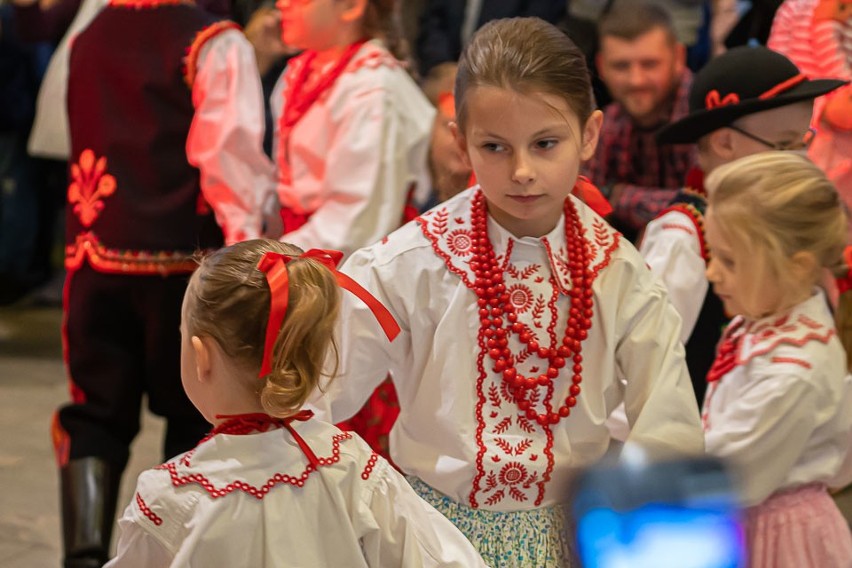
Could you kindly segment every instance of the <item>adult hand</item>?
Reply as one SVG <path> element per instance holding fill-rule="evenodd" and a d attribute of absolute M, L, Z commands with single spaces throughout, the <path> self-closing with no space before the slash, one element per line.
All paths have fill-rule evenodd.
<path fill-rule="evenodd" d="M 279 11 L 273 7 L 261 7 L 253 13 L 245 27 L 245 36 L 254 47 L 259 71 L 262 77 L 278 59 L 289 53 L 288 49 L 281 40 L 281 23 Z"/>

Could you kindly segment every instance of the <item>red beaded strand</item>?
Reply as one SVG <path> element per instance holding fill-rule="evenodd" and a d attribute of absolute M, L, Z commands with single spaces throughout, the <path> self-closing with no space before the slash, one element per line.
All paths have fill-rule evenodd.
<path fill-rule="evenodd" d="M 481 329 L 486 339 L 487 354 L 494 362 L 493 371 L 501 375 L 518 407 L 528 419 L 537 421 L 540 425 L 555 424 L 570 414 L 581 391 L 582 373 L 582 343 L 587 338 L 593 313 L 592 282 L 589 248 L 575 208 L 570 199 L 564 201 L 565 233 L 572 287 L 569 293 L 571 305 L 561 346 L 548 348 L 541 346 L 527 326 L 519 322 L 514 306 L 510 303 L 503 276 L 487 233 L 487 214 L 484 196 L 480 191 L 474 198 L 472 210 L 473 255 L 470 265 L 476 277 L 474 287 L 478 303 Z M 538 414 L 529 399 L 529 392 L 536 388 L 550 386 L 570 357 L 573 361 L 571 385 L 566 399 L 556 412 Z M 508 347 L 509 334 L 515 334 L 526 350 L 547 362 L 547 371 L 536 377 L 522 375 L 515 367 L 516 358 Z"/>

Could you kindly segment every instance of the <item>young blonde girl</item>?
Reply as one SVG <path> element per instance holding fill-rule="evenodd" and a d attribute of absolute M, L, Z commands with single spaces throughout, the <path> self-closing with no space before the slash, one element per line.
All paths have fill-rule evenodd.
<path fill-rule="evenodd" d="M 322 374 L 329 349 L 334 354 L 333 331 L 339 312 L 339 284 L 369 302 L 391 337 L 396 323 L 357 285 L 334 269 L 340 253 L 315 250 L 302 254 L 298 248 L 274 241 L 254 240 L 234 245 L 210 255 L 193 275 L 184 301 L 182 317 L 181 375 L 188 397 L 215 428 L 196 448 L 140 475 L 134 498 L 119 523 L 122 533 L 111 567 L 126 566 L 483 566 L 474 549 L 450 523 L 417 496 L 402 477 L 358 437 L 312 418 L 312 413 L 300 408 Z"/>
<path fill-rule="evenodd" d="M 702 408 L 707 452 L 728 460 L 740 475 L 750 567 L 847 568 L 852 557 L 852 540 L 847 525 L 825 488 L 852 482 L 852 464 L 843 464 L 849 451 L 852 422 L 852 394 L 844 350 L 839 339 L 823 292 L 817 287 L 822 268 L 840 264 L 848 220 L 835 187 L 818 168 L 802 156 L 787 152 L 770 152 L 747 157 L 716 169 L 707 180 L 709 203 L 706 218 L 706 234 L 711 256 L 706 275 L 729 313 L 738 314 L 726 330 L 708 378 L 710 385 Z"/>
<path fill-rule="evenodd" d="M 391 454 L 418 492 L 454 522 L 478 549 L 487 563 L 497 566 L 563 566 L 572 561 L 564 502 L 573 472 L 601 458 L 611 439 L 604 421 L 624 401 L 632 429 L 630 440 L 663 452 L 702 452 L 698 412 L 679 343 L 679 318 L 634 248 L 571 193 L 589 183 L 578 178 L 579 164 L 594 152 L 602 117 L 593 107 L 589 76 L 582 54 L 561 31 L 538 19 L 495 20 L 475 35 L 461 60 L 456 85 L 457 141 L 480 182 L 390 235 L 387 240 L 354 253 L 343 270 L 381 299 L 401 325 L 402 332 L 393 345 L 381 340 L 380 331 L 357 304 L 344 300 L 340 350 L 343 379 L 332 385 L 327 398 L 334 419 L 345 418 L 358 410 L 371 389 L 391 371 L 402 409 L 391 435 Z"/>

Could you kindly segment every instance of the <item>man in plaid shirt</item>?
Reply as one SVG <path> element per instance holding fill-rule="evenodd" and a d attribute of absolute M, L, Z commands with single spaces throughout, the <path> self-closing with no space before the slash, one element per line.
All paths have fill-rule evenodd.
<path fill-rule="evenodd" d="M 586 165 L 586 174 L 607 196 L 614 209 L 610 222 L 634 242 L 643 227 L 668 205 L 684 182 L 687 172 L 698 160 L 694 144 L 658 146 L 654 134 L 661 127 L 688 114 L 688 95 L 693 78 L 685 63 L 685 47 L 677 41 L 669 14 L 661 7 L 631 3 L 630 7 L 625 6 L 612 10 L 599 24 L 600 50 L 597 60 L 598 69 L 614 100 L 604 111 L 605 119 L 596 153 Z"/>

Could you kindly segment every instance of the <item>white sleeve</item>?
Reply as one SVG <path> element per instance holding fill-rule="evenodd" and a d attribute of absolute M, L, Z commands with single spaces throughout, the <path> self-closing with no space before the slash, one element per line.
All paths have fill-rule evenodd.
<path fill-rule="evenodd" d="M 346 261 L 341 271 L 353 278 L 387 308 L 402 329 L 393 342 L 389 341 L 370 310 L 360 299 L 347 292 L 342 295 L 337 339 L 339 358 L 338 374 L 323 396 L 326 400 L 316 404 L 321 410 L 323 402 L 330 409 L 334 422 L 349 419 L 361 409 L 376 387 L 386 378 L 388 373 L 398 369 L 400 375 L 411 352 L 411 340 L 407 312 L 400 303 L 399 295 L 395 289 L 395 282 L 383 278 L 379 273 L 374 256 L 368 248 L 357 252 Z"/>
<path fill-rule="evenodd" d="M 802 454 L 817 425 L 817 418 L 820 412 L 817 389 L 805 378 L 789 374 L 763 377 L 750 376 L 748 385 L 724 407 L 710 400 L 709 429 L 705 435 L 707 453 L 724 459 L 734 465 L 740 481 L 740 495 L 745 505 L 750 506 L 760 503 L 781 486 L 793 466 Z"/>
<path fill-rule="evenodd" d="M 685 353 L 680 337 L 680 317 L 667 299 L 665 289 L 644 266 L 636 265 L 642 260 L 637 256 L 636 263 L 620 262 L 620 270 L 611 265 L 607 275 L 617 288 L 611 296 L 617 320 L 615 354 L 619 377 L 625 380 L 624 395 L 625 411 L 632 430 L 626 442 L 636 443 L 656 456 L 675 454 L 703 454 L 703 437 L 697 403 L 685 361 Z"/>
<path fill-rule="evenodd" d="M 421 499 L 402 476 L 383 459 L 378 459 L 373 473 L 378 480 L 366 498 L 368 507 L 374 521 L 374 529 L 363 537 L 363 549 L 368 565 L 372 567 L 394 567 L 407 566 L 430 567 L 482 567 L 486 566 L 474 547 L 450 521 L 430 505 Z"/>
<path fill-rule="evenodd" d="M 262 147 L 265 126 L 262 90 L 253 49 L 242 33 L 236 30 L 227 30 L 212 38 L 201 48 L 196 76 L 193 84 L 192 95 L 195 112 L 187 140 L 186 149 L 189 163 L 199 168 L 202 193 L 213 210 L 225 236 L 226 244 L 259 237 L 261 233 L 261 206 L 275 187 L 274 166 L 264 153 Z"/>
<path fill-rule="evenodd" d="M 334 130 L 334 139 L 325 160 L 324 200 L 305 225 L 284 235 L 281 239 L 304 248 L 328 248 L 342 251 L 347 255 L 360 248 L 375 243 L 401 226 L 408 190 L 408 182 L 413 180 L 405 132 L 406 122 L 392 106 L 386 88 L 382 86 L 372 86 L 361 92 L 353 92 L 340 122 Z M 426 157 L 424 145 L 423 160 L 424 169 Z M 287 203 L 286 197 L 280 196 L 282 203 Z"/>
<path fill-rule="evenodd" d="M 117 545 L 117 554 L 104 568 L 166 568 L 172 565 L 173 556 L 161 542 L 140 526 L 131 504 L 125 511 L 123 515 L 118 521 L 118 525 L 121 532 Z"/>
<path fill-rule="evenodd" d="M 669 299 L 682 318 L 681 341 L 686 342 L 691 335 L 701 310 L 709 285 L 705 275 L 706 265 L 701 253 L 697 229 L 689 217 L 679 211 L 671 211 L 647 224 L 639 250 L 650 268 L 663 282 L 668 292 Z"/>

